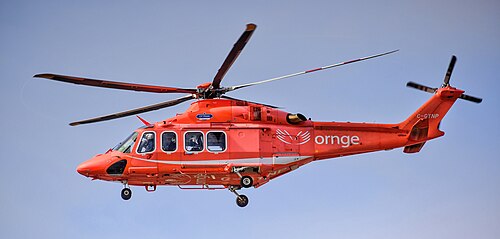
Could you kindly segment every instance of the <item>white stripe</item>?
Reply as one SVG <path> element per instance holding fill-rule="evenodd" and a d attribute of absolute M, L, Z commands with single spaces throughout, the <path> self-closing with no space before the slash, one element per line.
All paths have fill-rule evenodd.
<path fill-rule="evenodd" d="M 235 164 L 239 165 L 244 164 L 265 164 L 270 165 L 275 164 L 279 164 L 281 165 L 299 161 L 306 159 L 312 158 L 312 156 L 295 156 L 279 156 L 274 159 L 272 157 L 260 158 L 231 159 L 225 160 L 210 160 L 182 161 L 178 160 L 178 161 L 154 160 L 140 158 L 128 156 L 131 158 L 143 161 L 158 163 L 166 164 L 181 165 L 220 165 Z"/>

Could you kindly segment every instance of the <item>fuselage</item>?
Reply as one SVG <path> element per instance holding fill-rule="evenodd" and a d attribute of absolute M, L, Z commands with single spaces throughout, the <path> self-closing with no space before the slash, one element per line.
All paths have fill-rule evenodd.
<path fill-rule="evenodd" d="M 131 185 L 155 186 L 160 185 L 219 185 L 223 186 L 238 185 L 241 174 L 250 175 L 254 180 L 254 186 L 259 186 L 278 176 L 291 171 L 312 161 L 380 150 L 385 150 L 405 146 L 408 142 L 408 130 L 400 129 L 397 124 L 346 123 L 338 122 L 314 122 L 303 117 L 299 120 L 293 121 L 289 120 L 291 114 L 271 107 L 240 101 L 220 99 L 208 99 L 194 102 L 187 111 L 174 117 L 136 129 L 129 137 L 114 148 L 83 163 L 78 168 L 78 172 L 92 178 L 111 181 L 125 181 Z"/>

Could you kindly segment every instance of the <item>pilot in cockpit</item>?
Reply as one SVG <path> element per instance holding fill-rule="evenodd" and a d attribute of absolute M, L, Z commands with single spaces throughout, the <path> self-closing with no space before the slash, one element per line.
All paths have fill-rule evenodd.
<path fill-rule="evenodd" d="M 142 138 L 141 142 L 139 146 L 139 153 L 144 153 L 153 151 L 154 147 L 154 134 L 152 133 L 146 133 Z"/>

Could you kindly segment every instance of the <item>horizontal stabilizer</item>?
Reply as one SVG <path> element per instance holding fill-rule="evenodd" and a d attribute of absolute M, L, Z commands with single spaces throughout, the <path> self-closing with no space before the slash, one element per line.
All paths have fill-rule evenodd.
<path fill-rule="evenodd" d="M 426 142 L 422 142 L 422 143 L 406 146 L 403 151 L 405 153 L 416 153 L 420 151 L 423 147 L 425 143 Z"/>

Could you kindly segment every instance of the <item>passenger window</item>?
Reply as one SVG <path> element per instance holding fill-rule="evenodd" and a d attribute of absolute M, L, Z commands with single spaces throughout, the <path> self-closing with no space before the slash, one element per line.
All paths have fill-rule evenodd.
<path fill-rule="evenodd" d="M 211 132 L 207 133 L 207 147 L 208 151 L 213 152 L 220 152 L 225 151 L 226 147 L 226 136 L 224 132 Z"/>
<path fill-rule="evenodd" d="M 163 132 L 162 135 L 162 150 L 166 152 L 172 152 L 177 150 L 177 135 L 173 132 Z"/>
<path fill-rule="evenodd" d="M 153 152 L 155 148 L 155 133 L 153 132 L 144 132 L 143 135 L 137 150 L 138 153 L 144 153 Z"/>
<path fill-rule="evenodd" d="M 203 150 L 203 133 L 201 132 L 187 132 L 185 135 L 185 150 L 188 152 L 199 152 Z"/>

